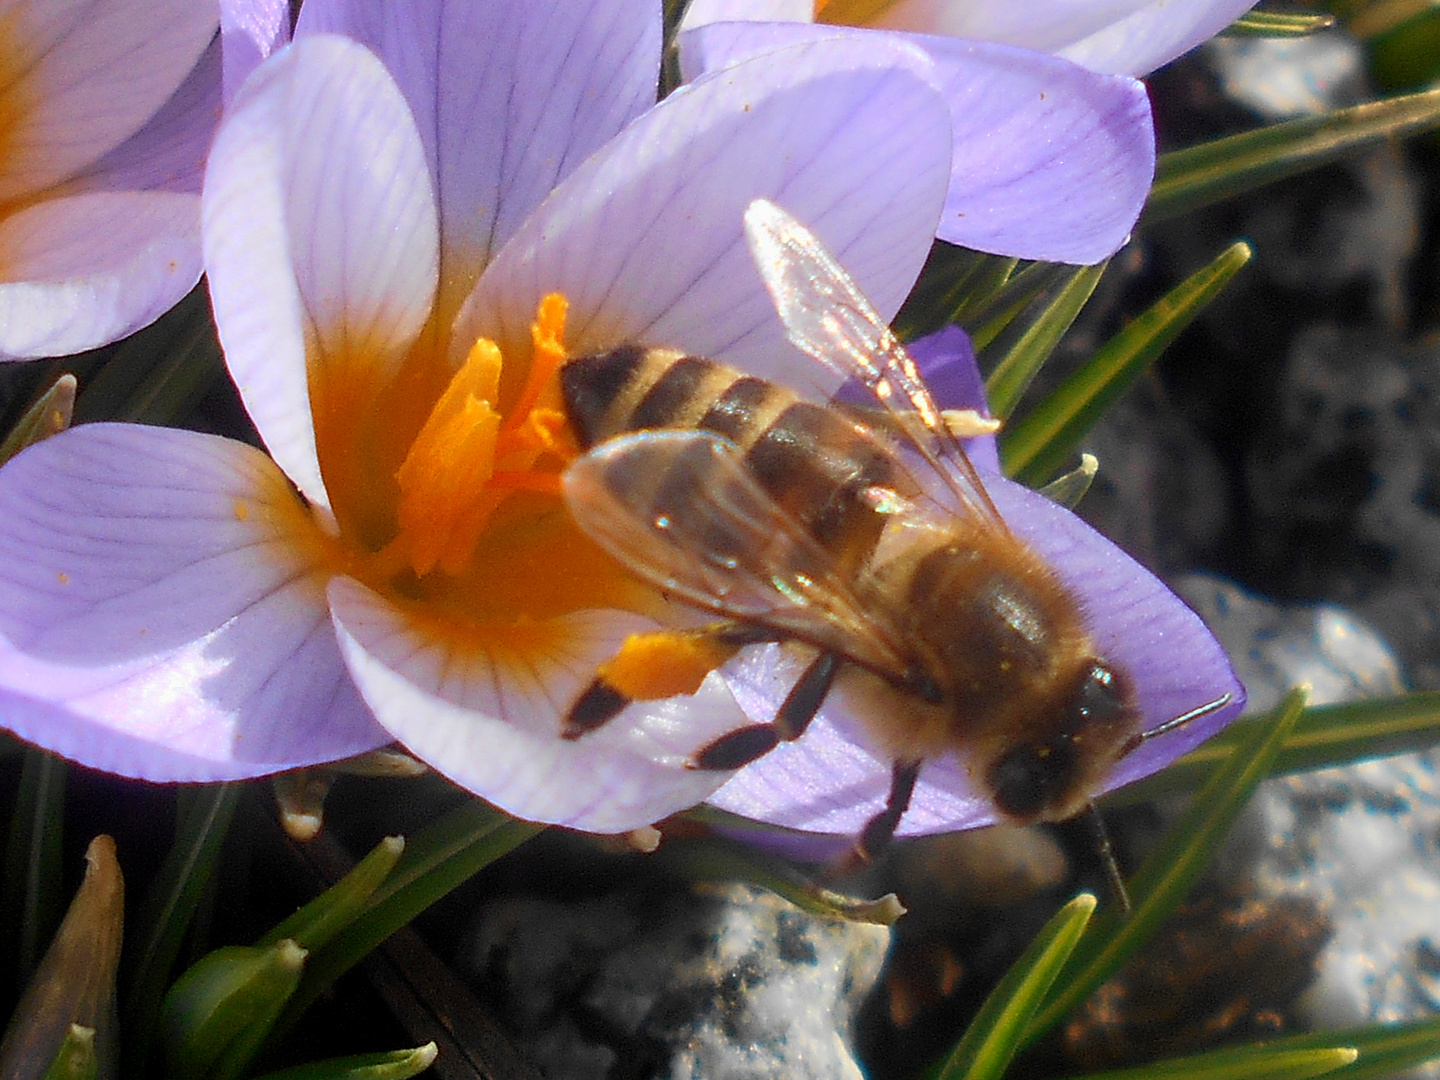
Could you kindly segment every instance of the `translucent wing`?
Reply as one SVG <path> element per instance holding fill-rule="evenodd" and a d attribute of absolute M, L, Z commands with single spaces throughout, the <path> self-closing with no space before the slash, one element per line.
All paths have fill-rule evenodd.
<path fill-rule="evenodd" d="M 588 536 L 635 573 L 657 587 L 705 610 L 776 629 L 779 637 L 798 639 L 837 653 L 882 674 L 901 680 L 908 672 L 896 631 L 879 612 L 866 610 L 834 566 L 831 556 L 752 478 L 733 443 L 706 431 L 645 431 L 607 441 L 570 464 L 563 477 L 564 494 L 571 513 Z"/>
<path fill-rule="evenodd" d="M 857 378 L 871 391 L 892 422 L 958 499 L 961 509 L 998 528 L 1006 527 L 958 439 L 953 435 L 908 353 L 846 272 L 808 229 L 774 203 L 756 199 L 746 210 L 745 224 L 752 255 L 794 346 L 848 378 Z"/>

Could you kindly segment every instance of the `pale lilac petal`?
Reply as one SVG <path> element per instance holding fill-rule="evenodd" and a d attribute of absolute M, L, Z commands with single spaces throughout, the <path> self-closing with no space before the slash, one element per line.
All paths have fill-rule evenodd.
<path fill-rule="evenodd" d="M 0 108 L 14 126 L 7 132 L 5 153 L 0 161 L 0 202 L 35 192 L 80 172 L 135 133 L 173 94 L 193 68 L 218 28 L 218 7 L 213 0 L 158 0 L 139 4 L 131 0 L 9 0 L 2 14 L 5 38 L 0 46 L 5 70 Z"/>
<path fill-rule="evenodd" d="M 296 33 L 341 32 L 369 46 L 381 57 L 409 100 L 438 184 L 442 237 L 441 312 L 454 313 L 492 256 L 556 184 L 656 100 L 661 48 L 660 4 L 633 0 L 593 0 L 584 4 L 536 4 L 527 0 L 401 4 L 392 0 L 339 0 L 306 4 Z"/>
<path fill-rule="evenodd" d="M 307 383 L 307 358 L 337 382 L 380 387 L 414 340 L 430 311 L 437 271 L 437 227 L 429 178 L 406 104 L 372 53 L 340 37 L 316 36 L 288 47 L 258 68 L 227 111 L 206 171 L 203 219 L 205 257 L 216 321 L 232 376 L 271 454 L 313 503 L 327 504 L 318 464 Z"/>
<path fill-rule="evenodd" d="M 276 467 L 258 450 L 218 437 L 168 429 L 107 424 L 78 427 L 34 446 L 0 470 L 0 686 L 10 698 L 0 701 L 0 722 L 23 738 L 91 766 L 154 780 L 241 778 L 354 754 L 388 741 L 357 696 L 339 655 L 323 597 L 327 572 L 316 563 L 315 527 Z"/>
<path fill-rule="evenodd" d="M 137 133 L 57 190 L 65 195 L 93 191 L 159 190 L 199 194 L 206 157 L 220 117 L 221 43 L 215 39 L 175 94 Z"/>
<path fill-rule="evenodd" d="M 452 634 L 443 641 L 416 631 L 402 612 L 356 582 L 341 578 L 332 582 L 329 595 L 342 647 L 353 676 L 378 718 L 410 751 L 459 784 L 518 817 L 599 832 L 619 832 L 646 825 L 704 800 L 729 774 L 693 771 L 683 767 L 694 750 L 746 721 L 723 681 L 713 674 L 695 696 L 634 705 L 600 729 L 570 743 L 558 737 L 563 713 L 592 677 L 598 664 L 612 656 L 627 633 L 654 625 L 616 612 L 579 612 L 562 618 L 563 636 L 550 654 L 507 655 L 493 650 L 457 648 Z"/>
<path fill-rule="evenodd" d="M 1159 581 L 1074 515 L 1021 486 L 992 475 L 987 480 L 991 494 L 1012 529 L 1046 557 L 1080 598 L 1089 617 L 1099 653 L 1130 673 L 1137 686 L 1137 701 L 1148 729 L 1230 692 L 1231 704 L 1166 736 L 1151 740 L 1119 764 L 1105 789 L 1131 781 L 1159 769 L 1215 733 L 1240 712 L 1245 694 L 1219 645 L 1195 615 Z M 837 695 L 798 744 L 782 747 L 741 772 L 710 800 L 715 806 L 765 822 L 813 832 L 853 835 L 884 805 L 891 765 L 867 752 L 863 730 Z M 961 762 L 949 757 L 925 765 L 912 805 L 898 831 L 903 835 L 967 828 L 996 820 L 988 800 L 974 789 Z M 742 704 L 755 714 L 773 708 L 786 681 L 799 671 L 792 658 L 752 655 L 730 680 Z"/>
<path fill-rule="evenodd" d="M 1005 44 L 1053 54 L 1086 38 L 1150 5 L 1154 0 L 900 0 L 885 7 L 867 26 Z M 1182 0 L 1178 3 L 1168 0 L 1168 6 L 1182 9 L 1198 5 Z"/>
<path fill-rule="evenodd" d="M 199 196 L 170 192 L 115 192 L 59 198 L 35 204 L 0 221 L 0 250 L 5 251 L 4 281 L 0 283 L 0 360 L 71 354 L 118 339 L 146 325 L 170 308 L 193 287 L 200 275 Z"/>
<path fill-rule="evenodd" d="M 1189 51 L 1218 33 L 1253 6 L 1255 0 L 1194 0 L 1178 3 L 1167 0 L 1154 0 L 1133 15 L 1059 51 L 1061 55 L 1096 71 L 1144 75 Z"/>
<path fill-rule="evenodd" d="M 291 16 L 289 0 L 220 0 L 220 27 L 223 46 L 223 97 L 226 102 L 232 101 L 246 77 L 262 62 L 290 40 Z"/>
<path fill-rule="evenodd" d="M 983 251 L 1045 261 L 1092 263 L 1109 256 L 1125 242 L 1148 193 L 1154 170 L 1154 132 L 1145 87 L 1131 78 L 1098 74 L 1064 60 L 1006 46 L 921 35 L 881 34 L 870 30 L 792 23 L 731 23 L 706 26 L 682 36 L 682 63 L 686 72 L 710 71 L 791 42 L 837 40 L 878 48 L 887 38 L 916 45 L 932 58 L 931 78 L 951 108 L 953 161 L 946 207 L 936 234 L 942 240 Z M 857 140 L 874 134 L 861 127 Z"/>
<path fill-rule="evenodd" d="M 729 68 L 679 90 L 634 124 L 564 183 L 502 250 L 467 303 L 452 340 L 455 349 L 480 336 L 518 344 L 526 340 L 534 304 L 547 292 L 562 290 L 572 303 L 566 341 L 573 352 L 631 340 L 684 347 L 823 395 L 839 381 L 790 348 L 743 240 L 742 215 L 755 196 L 772 198 L 819 234 L 887 317 L 897 309 L 928 253 L 949 159 L 944 104 L 914 68 L 927 62 L 912 50 L 825 41 L 788 49 Z"/>

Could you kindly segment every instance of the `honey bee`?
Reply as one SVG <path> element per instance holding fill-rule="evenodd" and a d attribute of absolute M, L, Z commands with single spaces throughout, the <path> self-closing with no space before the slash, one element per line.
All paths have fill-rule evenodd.
<path fill-rule="evenodd" d="M 936 404 L 907 352 L 846 272 L 807 229 L 774 204 L 758 199 L 745 213 L 745 228 L 753 256 L 793 344 L 822 364 L 867 386 L 878 409 L 861 410 L 809 402 L 787 389 L 703 357 L 633 344 L 570 359 L 560 373 L 565 406 L 584 453 L 563 478 L 567 505 L 584 532 L 650 584 L 722 620 L 699 630 L 665 631 L 628 643 L 572 706 L 561 734 L 573 740 L 609 721 L 634 699 L 680 693 L 661 674 L 696 654 L 701 675 L 749 644 L 777 641 L 808 649 L 813 656 L 771 720 L 733 730 L 696 751 L 691 768 L 733 770 L 802 735 L 834 686 L 844 687 L 874 744 L 893 762 L 890 795 L 856 840 L 856 853 L 865 858 L 889 842 L 905 812 L 923 763 L 949 753 L 958 754 L 1001 818 L 1020 823 L 1065 820 L 1086 810 L 1116 763 L 1148 739 L 1224 707 L 1229 694 L 1145 731 L 1128 674 L 1098 653 L 1079 600 L 1041 556 L 1013 534 L 988 494 L 949 417 Z"/>

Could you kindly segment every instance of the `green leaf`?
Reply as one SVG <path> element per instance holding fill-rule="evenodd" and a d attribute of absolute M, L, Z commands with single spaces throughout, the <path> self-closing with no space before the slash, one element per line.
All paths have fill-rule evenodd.
<path fill-rule="evenodd" d="M 1098 471 L 1098 461 L 1092 454 L 1084 453 L 1081 457 L 1080 465 L 1075 469 L 1058 477 L 1038 490 L 1043 495 L 1057 504 L 1073 510 L 1089 490 Z"/>
<path fill-rule="evenodd" d="M 76 406 L 76 423 L 115 420 L 157 424 L 173 423 L 195 405 L 225 373 L 222 356 L 211 319 L 208 296 L 202 283 L 156 322 L 105 351 L 106 361 L 87 382 Z"/>
<path fill-rule="evenodd" d="M 986 380 L 986 395 L 991 414 L 1003 420 L 1009 418 L 1031 380 L 1051 354 L 1093 293 L 1108 264 L 1107 260 L 1097 265 L 1074 268 L 1058 293 L 999 362 Z"/>
<path fill-rule="evenodd" d="M 906 911 L 893 893 L 871 900 L 850 897 L 825 888 L 798 872 L 790 861 L 771 855 L 760 848 L 718 837 L 693 840 L 668 840 L 649 860 L 655 868 L 692 880 L 717 881 L 742 881 L 768 890 L 806 911 L 826 918 L 888 926 L 894 924 Z"/>
<path fill-rule="evenodd" d="M 59 376 L 41 396 L 28 408 L 0 444 L 0 466 L 24 449 L 69 427 L 73 416 L 77 382 L 73 374 L 66 373 Z"/>
<path fill-rule="evenodd" d="M 939 1073 L 940 1080 L 1000 1080 L 1020 1046 L 1032 1017 L 1079 941 L 1095 909 L 1096 897 L 1083 893 L 1061 908 L 1049 921 L 996 986 Z"/>
<path fill-rule="evenodd" d="M 99 1063 L 95 1046 L 95 1029 L 73 1023 L 68 1030 L 53 1061 L 41 1080 L 94 1080 L 98 1074 Z"/>
<path fill-rule="evenodd" d="M 1097 420 L 1220 291 L 1249 260 L 1252 250 L 1242 242 L 1225 249 L 1214 261 L 1179 284 L 1110 340 L 1046 399 L 1002 435 L 1001 455 L 1005 473 L 1035 488 L 1041 485 L 1060 467 Z"/>
<path fill-rule="evenodd" d="M 104 1061 L 107 1074 L 113 1075 L 118 1064 L 114 1059 L 117 1035 L 114 1019 L 117 973 L 124 929 L 124 884 L 111 837 L 100 835 L 87 847 L 85 876 L 39 966 L 16 1007 L 0 1044 L 0 1076 L 8 1080 L 36 1080 L 56 1064 L 58 1051 L 70 1038 L 75 1024 L 90 1030 L 98 1041 L 92 1041 L 92 1056 Z"/>
<path fill-rule="evenodd" d="M 245 1072 L 300 981 L 308 952 L 287 938 L 268 946 L 232 946 L 218 949 L 202 957 L 173 984 L 162 1005 L 160 1024 L 168 1080 L 233 1080 Z"/>
<path fill-rule="evenodd" d="M 1294 1049 L 1267 1044 L 1254 1044 L 1245 1047 L 1159 1061 L 1137 1067 L 1086 1074 L 1084 1080 L 1309 1080 L 1352 1064 L 1360 1056 L 1355 1048 L 1347 1046 L 1329 1046 L 1313 1049 Z"/>
<path fill-rule="evenodd" d="M 991 296 L 1005 284 L 1017 264 L 1015 259 L 984 254 L 936 240 L 911 292 L 892 322 L 893 329 L 902 340 L 911 340 L 937 330 L 958 318 L 958 313 L 970 305 Z"/>
<path fill-rule="evenodd" d="M 198 901 L 214 874 L 224 839 L 239 801 L 241 787 L 236 784 L 215 784 L 182 789 L 176 826 L 176 838 L 159 873 L 151 883 L 127 951 L 127 963 L 131 965 L 128 981 L 125 1017 L 127 1071 L 133 1075 L 148 1075 L 147 1062 L 156 1019 L 186 933 L 196 912 Z"/>
<path fill-rule="evenodd" d="M 319 949 L 353 921 L 369 903 L 375 892 L 392 872 L 405 848 L 404 841 L 396 836 L 384 839 L 358 864 L 338 882 L 285 920 L 258 941 L 257 945 L 267 945 L 289 938 L 308 951 Z"/>
<path fill-rule="evenodd" d="M 1440 127 L 1440 89 L 1367 103 L 1314 117 L 1293 120 L 1162 155 L 1157 163 L 1156 178 L 1140 222 L 1140 228 L 1337 160 L 1382 142 Z"/>
<path fill-rule="evenodd" d="M 258 1077 L 257 1080 L 406 1080 L 424 1071 L 435 1061 L 438 1051 L 432 1042 L 414 1049 L 352 1056 L 311 1063 Z"/>
<path fill-rule="evenodd" d="M 1306 37 L 1335 25 L 1335 17 L 1330 14 L 1311 14 L 1258 11 L 1251 11 L 1238 19 L 1222 32 L 1222 36 L 1281 38 L 1293 38 Z"/>
<path fill-rule="evenodd" d="M 0 970 L 15 972 L 16 985 L 3 996 L 7 1003 L 33 975 L 46 945 L 59 925 L 63 913 L 62 886 L 62 856 L 64 796 L 68 766 L 61 758 L 28 747 L 24 752 L 20 781 L 6 844 L 3 881 L 0 885 L 0 942 Z"/>
<path fill-rule="evenodd" d="M 1076 950 L 1061 979 L 1025 1035 L 1028 1042 L 1065 1018 L 1142 946 L 1181 903 L 1205 867 L 1256 784 L 1262 780 L 1304 706 L 1304 692 L 1293 691 L 1266 722 L 1252 725 L 1239 752 L 1217 769 L 1129 884 L 1134 908 L 1127 918 L 1111 907 L 1095 921 L 1094 930 Z"/>
<path fill-rule="evenodd" d="M 1440 692 L 1433 691 L 1341 704 L 1308 707 L 1301 715 L 1270 770 L 1272 776 L 1343 765 L 1389 755 L 1417 751 L 1440 744 Z M 1118 806 L 1193 790 L 1217 767 L 1231 759 L 1249 739 L 1253 721 L 1243 718 L 1155 775 L 1107 795 L 1104 804 Z"/>

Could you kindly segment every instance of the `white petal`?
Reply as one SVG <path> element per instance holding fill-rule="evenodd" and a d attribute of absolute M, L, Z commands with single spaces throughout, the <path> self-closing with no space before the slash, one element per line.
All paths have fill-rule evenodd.
<path fill-rule="evenodd" d="M 257 69 L 227 112 L 206 170 L 203 211 L 205 255 L 216 321 L 230 371 L 271 454 L 313 503 L 326 505 L 310 411 L 307 363 L 321 364 L 356 386 L 382 387 L 429 315 L 436 279 L 438 236 L 433 198 L 419 141 L 403 99 L 373 54 L 344 39 L 320 35 L 286 48 Z"/>
<path fill-rule="evenodd" d="M 151 323 L 192 289 L 200 275 L 199 196 L 172 192 L 117 192 L 74 196 L 37 203 L 0 221 L 0 250 L 5 253 L 0 291 L 0 360 L 72 354 L 113 341 Z"/>

